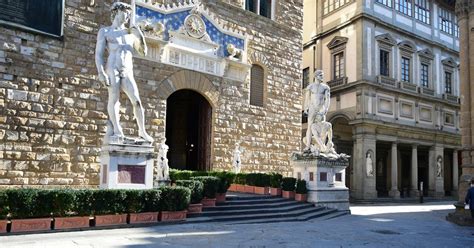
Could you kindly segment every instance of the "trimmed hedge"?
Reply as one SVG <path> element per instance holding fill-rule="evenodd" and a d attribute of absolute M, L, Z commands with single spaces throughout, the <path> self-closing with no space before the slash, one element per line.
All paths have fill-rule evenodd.
<path fill-rule="evenodd" d="M 191 202 L 192 204 L 196 204 L 200 203 L 204 196 L 204 183 L 198 180 L 177 180 L 176 183 L 177 186 L 182 186 L 190 189 L 191 191 Z"/>
<path fill-rule="evenodd" d="M 191 197 L 191 190 L 188 188 L 180 186 L 174 187 L 160 187 L 161 194 L 160 207 L 160 211 L 182 211 L 186 209 L 189 205 Z"/>
<path fill-rule="evenodd" d="M 281 186 L 283 176 L 280 174 L 276 173 L 272 173 L 271 175 L 270 173 L 270 186 L 274 188 L 280 188 Z"/>
<path fill-rule="evenodd" d="M 295 178 L 289 177 L 283 177 L 282 180 L 282 190 L 287 191 L 293 191 L 295 190 L 296 180 Z"/>
<path fill-rule="evenodd" d="M 47 217 L 51 216 L 52 208 L 52 199 L 51 194 L 47 194 L 46 190 L 28 189 L 7 189 L 6 192 L 8 199 L 8 204 L 9 212 L 11 217 L 20 219 L 35 218 Z"/>
<path fill-rule="evenodd" d="M 9 203 L 8 198 L 8 194 L 5 192 L 7 191 L 0 191 L 0 220 L 5 220 L 9 212 L 9 208 L 8 203 Z"/>
<path fill-rule="evenodd" d="M 295 192 L 298 194 L 307 194 L 308 190 L 306 186 L 306 181 L 303 179 L 298 179 L 296 183 L 296 187 Z"/>
<path fill-rule="evenodd" d="M 220 180 L 217 191 L 217 193 L 226 193 L 228 189 L 233 182 L 235 178 L 235 173 L 229 172 L 209 172 L 208 175 L 218 177 Z"/>
<path fill-rule="evenodd" d="M 214 199 L 212 198 L 216 198 L 216 194 L 220 183 L 220 179 L 218 177 L 210 176 L 200 176 L 196 177 L 194 177 L 190 178 L 193 180 L 197 180 L 201 181 L 204 185 L 204 197 Z"/>
<path fill-rule="evenodd" d="M 233 181 L 237 184 L 241 184 L 242 185 L 246 184 L 246 178 L 248 174 L 244 173 L 240 173 L 235 175 L 235 180 Z"/>

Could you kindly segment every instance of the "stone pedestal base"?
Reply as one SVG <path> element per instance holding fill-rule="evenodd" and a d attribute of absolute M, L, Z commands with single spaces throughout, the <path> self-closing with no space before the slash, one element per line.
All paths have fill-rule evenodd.
<path fill-rule="evenodd" d="M 462 202 L 460 204 L 459 202 L 453 205 L 457 208 L 456 209 L 454 213 L 449 213 L 447 217 L 446 215 L 446 220 L 462 226 L 474 226 L 474 220 L 471 216 L 470 210 L 469 209 L 465 209 L 464 210 L 465 206 Z"/>
<path fill-rule="evenodd" d="M 100 175 L 100 188 L 105 189 L 151 189 L 153 186 L 153 147 L 149 145 L 111 144 L 102 146 L 102 149 L 100 159 L 101 166 Z"/>
<path fill-rule="evenodd" d="M 293 176 L 301 179 L 305 179 L 307 183 L 308 193 L 308 199 L 307 201 L 319 206 L 323 206 L 340 210 L 341 211 L 349 211 L 349 191 L 345 184 L 345 169 L 349 164 L 347 160 L 337 160 L 321 157 L 312 157 L 300 158 L 296 157 L 290 162 L 293 168 Z"/>
<path fill-rule="evenodd" d="M 441 198 L 445 196 L 444 183 L 444 179 L 441 177 L 437 177 L 435 183 L 435 197 L 437 198 Z"/>
<path fill-rule="evenodd" d="M 410 197 L 419 197 L 420 195 L 420 191 L 415 189 L 411 189 L 409 193 Z"/>
<path fill-rule="evenodd" d="M 400 192 L 397 188 L 397 190 L 390 190 L 389 193 L 389 197 L 396 198 L 394 199 L 399 199 L 400 197 Z"/>
<path fill-rule="evenodd" d="M 171 184 L 171 180 L 155 180 L 154 183 L 154 188 L 157 188 L 161 186 L 170 186 Z"/>

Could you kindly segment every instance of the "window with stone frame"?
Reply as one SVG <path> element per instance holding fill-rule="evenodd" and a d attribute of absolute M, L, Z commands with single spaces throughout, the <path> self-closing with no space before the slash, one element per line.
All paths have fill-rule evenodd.
<path fill-rule="evenodd" d="M 273 19 L 274 17 L 275 0 L 245 0 L 245 9 L 252 12 L 257 14 L 268 18 Z"/>
<path fill-rule="evenodd" d="M 409 16 L 412 16 L 412 0 L 395 0 L 395 9 L 399 12 Z"/>
<path fill-rule="evenodd" d="M 392 0 L 376 0 L 376 3 L 379 3 L 388 7 L 392 7 Z"/>
<path fill-rule="evenodd" d="M 453 93 L 452 86 L 452 72 L 448 71 L 445 71 L 445 80 L 444 78 L 445 86 L 445 93 L 447 94 L 451 94 Z"/>
<path fill-rule="evenodd" d="M 304 89 L 309 85 L 310 79 L 310 71 L 308 66 L 307 68 L 303 69 L 302 82 L 302 88 Z"/>
<path fill-rule="evenodd" d="M 425 63 L 421 63 L 420 70 L 420 80 L 421 86 L 425 88 L 429 88 L 430 83 L 429 82 L 429 65 Z"/>
<path fill-rule="evenodd" d="M 338 36 L 336 36 L 331 40 L 327 46 L 330 51 L 331 55 L 331 76 L 332 80 L 335 80 L 342 79 L 346 77 L 345 62 L 345 54 L 346 46 L 348 39 L 349 38 Z"/>
<path fill-rule="evenodd" d="M 402 57 L 401 60 L 401 81 L 408 82 L 410 82 L 410 68 L 411 62 L 410 64 L 410 59 L 406 57 Z"/>
<path fill-rule="evenodd" d="M 323 0 L 323 13 L 324 15 L 328 14 L 345 6 L 345 5 L 350 3 L 354 1 L 352 0 Z"/>
<path fill-rule="evenodd" d="M 251 105 L 263 107 L 264 103 L 264 73 L 265 73 L 263 68 L 259 65 L 253 64 L 251 68 L 250 87 L 250 103 Z"/>
<path fill-rule="evenodd" d="M 343 51 L 333 55 L 333 78 L 334 80 L 339 79 L 345 77 L 345 62 L 344 53 Z"/>
<path fill-rule="evenodd" d="M 414 14 L 415 12 L 415 18 L 420 21 L 427 24 L 430 24 L 430 14 L 431 16 L 430 9 L 430 2 L 427 0 L 415 0 L 414 6 L 415 4 L 415 9 Z"/>
<path fill-rule="evenodd" d="M 383 76 L 389 77 L 390 75 L 390 52 L 384 49 L 380 49 L 379 62 L 380 67 L 380 71 L 379 74 Z"/>
<path fill-rule="evenodd" d="M 455 19 L 454 13 L 448 10 L 441 7 L 439 7 L 439 29 L 444 32 L 451 35 L 454 35 L 454 31 L 455 27 L 454 28 L 455 22 L 454 23 Z"/>

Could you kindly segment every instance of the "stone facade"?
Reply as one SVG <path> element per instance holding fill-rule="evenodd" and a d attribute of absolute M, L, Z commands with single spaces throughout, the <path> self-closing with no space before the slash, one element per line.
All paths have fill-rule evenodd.
<path fill-rule="evenodd" d="M 0 111 L 5 114 L 0 115 L 0 187 L 29 185 L 34 186 L 95 186 L 99 185 L 100 149 L 107 122 L 106 108 L 107 90 L 98 82 L 94 59 L 95 40 L 99 27 L 109 25 L 109 8 L 111 1 L 67 0 L 65 4 L 64 17 L 64 36 L 59 39 L 7 27 L 0 27 Z M 291 171 L 288 158 L 291 152 L 299 149 L 301 126 L 300 120 L 301 98 L 301 55 L 302 1 L 276 1 L 274 20 L 244 10 L 241 1 L 202 1 L 203 4 L 222 26 L 243 33 L 247 38 L 247 64 L 260 64 L 265 70 L 265 90 L 264 107 L 249 105 L 250 83 L 249 72 L 242 82 L 160 63 L 147 58 L 135 58 L 135 76 L 144 106 L 147 132 L 158 141 L 165 136 L 167 97 L 181 89 L 191 89 L 203 95 L 212 107 L 210 169 L 231 170 L 232 151 L 236 140 L 240 140 L 244 151 L 242 171 L 276 171 L 284 173 Z M 130 104 L 123 95 L 121 101 L 121 121 L 126 135 L 137 135 Z"/>
<path fill-rule="evenodd" d="M 428 1 L 428 18 L 424 19 L 414 6 L 415 1 L 404 1 L 402 5 L 411 5 L 406 8 L 400 7 L 393 1 L 346 1 L 337 8 L 324 5 L 335 1 L 305 1 L 305 16 L 304 31 L 303 74 L 309 79 L 315 69 L 323 69 L 328 77 L 328 84 L 331 88 L 331 107 L 327 117 L 334 125 L 334 141 L 337 151 L 353 155 L 347 174 L 346 182 L 351 191 L 351 197 L 357 199 L 373 199 L 379 197 L 418 197 L 421 181 L 425 195 L 438 197 L 457 194 L 458 166 L 458 152 L 460 148 L 460 129 L 459 42 L 453 4 L 440 1 Z M 376 170 L 372 176 L 367 173 L 368 164 Z M 441 174 L 437 174 L 438 159 L 441 159 Z M 441 22 L 447 24 L 441 28 Z M 447 20 L 440 21 L 441 16 Z M 369 154 L 372 162 L 368 162 Z"/>

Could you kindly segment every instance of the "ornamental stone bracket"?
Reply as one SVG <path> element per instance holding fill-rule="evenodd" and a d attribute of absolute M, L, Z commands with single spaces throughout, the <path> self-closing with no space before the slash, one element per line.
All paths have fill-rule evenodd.
<path fill-rule="evenodd" d="M 244 82 L 249 72 L 251 67 L 247 62 L 247 36 L 238 31 L 223 28 L 219 19 L 198 1 L 184 1 L 183 3 L 170 5 L 153 4 L 146 0 L 137 0 L 135 8 L 135 19 L 142 29 L 146 38 L 149 52 L 145 59 L 217 76 Z"/>

